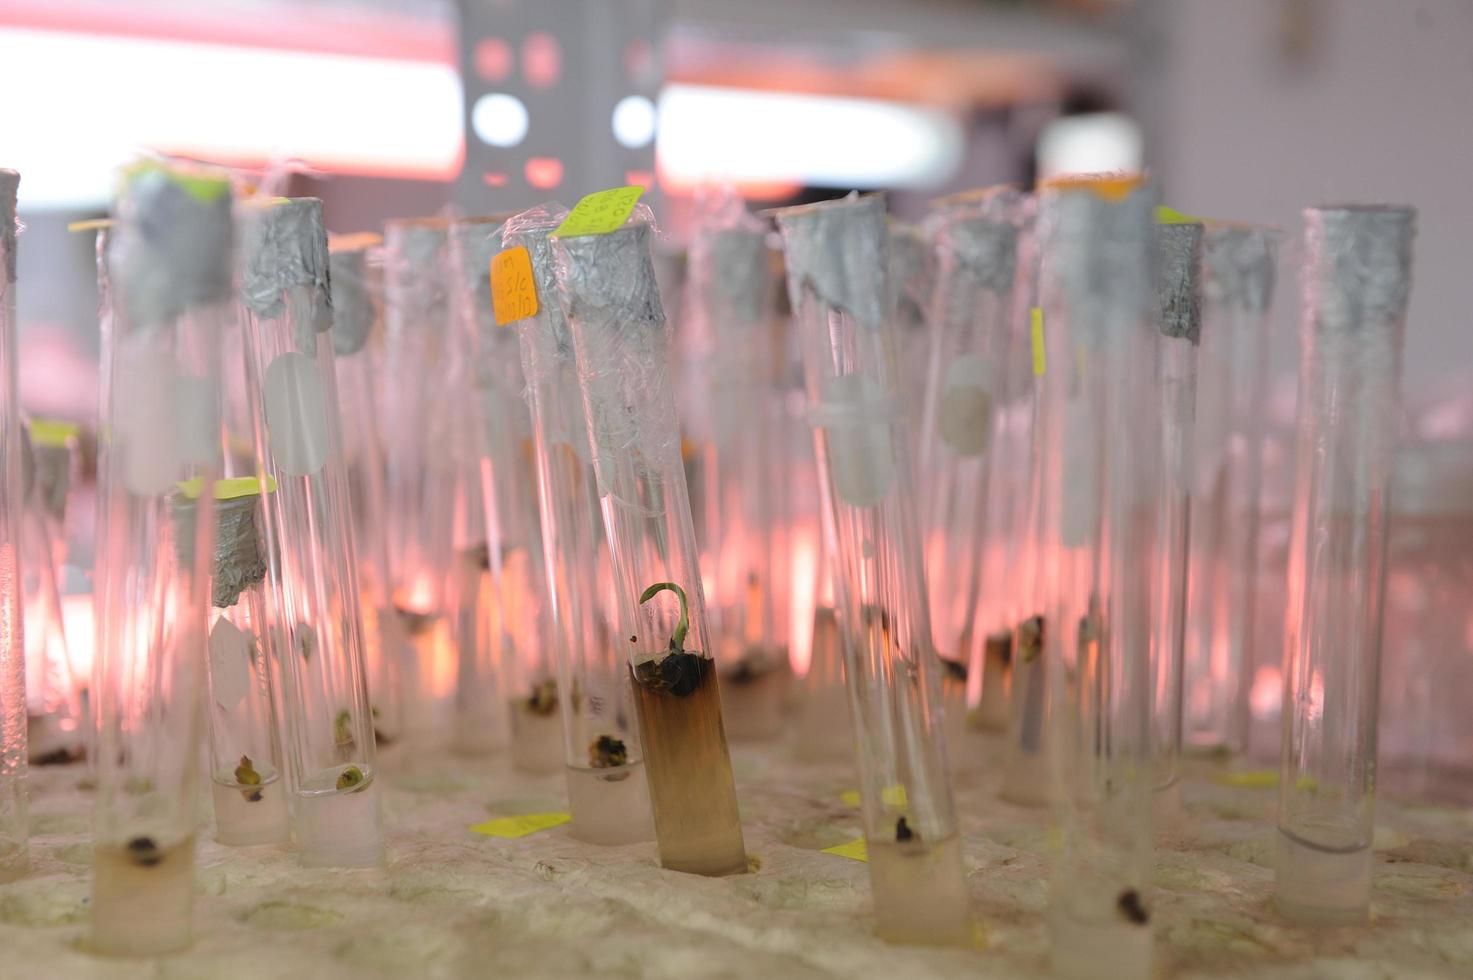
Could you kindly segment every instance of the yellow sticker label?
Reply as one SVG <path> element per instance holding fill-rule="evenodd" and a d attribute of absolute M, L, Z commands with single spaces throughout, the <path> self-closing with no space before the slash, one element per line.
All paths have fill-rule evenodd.
<path fill-rule="evenodd" d="M 904 809 L 909 804 L 905 787 L 899 784 L 883 787 L 881 794 L 882 803 L 887 807 Z"/>
<path fill-rule="evenodd" d="M 214 483 L 215 500 L 230 500 L 260 494 L 263 477 L 245 477 L 219 480 Z M 202 485 L 200 477 L 178 482 L 177 487 L 186 498 L 195 499 L 199 497 Z M 268 475 L 264 477 L 265 492 L 269 494 L 277 491 L 277 481 Z"/>
<path fill-rule="evenodd" d="M 67 231 L 72 233 L 110 228 L 115 224 L 115 220 L 108 218 L 100 218 L 75 221 L 67 225 Z"/>
<path fill-rule="evenodd" d="M 1043 327 L 1043 310 L 1039 307 L 1031 307 L 1030 312 L 1030 322 L 1032 357 L 1033 372 L 1035 376 L 1043 376 L 1046 371 L 1046 354 Z"/>
<path fill-rule="evenodd" d="M 858 790 L 846 790 L 839 795 L 842 802 L 850 806 L 857 807 L 861 806 L 861 798 Z"/>
<path fill-rule="evenodd" d="M 494 321 L 499 326 L 536 316 L 540 308 L 529 250 L 522 245 L 501 252 L 491 259 L 490 268 Z"/>
<path fill-rule="evenodd" d="M 30 420 L 29 429 L 30 440 L 34 446 L 45 448 L 65 447 L 70 440 L 79 437 L 81 429 L 77 424 L 60 420 L 42 419 Z"/>
<path fill-rule="evenodd" d="M 576 204 L 553 234 L 559 237 L 572 237 L 607 234 L 621 227 L 627 220 L 644 191 L 644 187 L 633 185 L 595 192 L 585 196 Z"/>
<path fill-rule="evenodd" d="M 1156 207 L 1155 218 L 1156 223 L 1165 225 L 1184 224 L 1194 224 L 1201 223 L 1202 219 L 1184 214 L 1164 205 Z"/>
<path fill-rule="evenodd" d="M 570 822 L 571 814 L 564 812 L 527 814 L 499 818 L 471 826 L 470 831 L 488 836 L 506 839 L 515 839 Z"/>
<path fill-rule="evenodd" d="M 1250 770 L 1226 773 L 1217 777 L 1216 781 L 1226 785 L 1249 788 L 1271 788 L 1278 785 L 1279 777 L 1277 772 L 1270 770 Z"/>
<path fill-rule="evenodd" d="M 827 853 L 858 861 L 867 862 L 867 845 L 863 837 L 845 843 L 824 849 L 822 853 Z"/>

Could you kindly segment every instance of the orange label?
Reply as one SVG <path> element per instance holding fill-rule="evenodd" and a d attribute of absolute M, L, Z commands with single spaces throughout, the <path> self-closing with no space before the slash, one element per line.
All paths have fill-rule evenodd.
<path fill-rule="evenodd" d="M 526 247 L 518 246 L 499 253 L 491 259 L 490 268 L 494 317 L 497 326 L 535 316 L 540 308 L 533 273 L 530 255 Z"/>

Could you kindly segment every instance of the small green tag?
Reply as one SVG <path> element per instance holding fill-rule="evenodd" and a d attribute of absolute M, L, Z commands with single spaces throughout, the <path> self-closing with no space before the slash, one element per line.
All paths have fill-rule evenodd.
<path fill-rule="evenodd" d="M 584 196 L 573 208 L 553 233 L 556 237 L 576 237 L 607 234 L 619 228 L 626 222 L 644 191 L 644 187 L 633 185 L 595 192 Z"/>
<path fill-rule="evenodd" d="M 266 493 L 274 493 L 277 488 L 276 480 L 267 474 L 264 478 L 256 477 L 233 478 L 214 481 L 214 495 L 216 500 L 229 500 L 260 494 L 263 478 Z M 202 486 L 202 480 L 198 477 L 180 482 L 177 485 L 181 493 L 189 499 L 198 499 Z"/>
<path fill-rule="evenodd" d="M 845 790 L 839 795 L 842 802 L 850 806 L 857 807 L 861 806 L 861 798 L 858 790 Z"/>
<path fill-rule="evenodd" d="M 861 837 L 846 843 L 823 849 L 823 852 L 858 861 L 867 862 L 868 858 L 865 839 Z"/>
<path fill-rule="evenodd" d="M 68 441 L 80 435 L 80 426 L 74 423 L 58 420 L 36 418 L 30 421 L 29 433 L 32 444 L 37 447 L 50 448 L 65 447 Z"/>
<path fill-rule="evenodd" d="M 1184 214 L 1164 205 L 1160 205 L 1156 209 L 1155 219 L 1157 224 L 1169 225 L 1180 224 L 1194 224 L 1201 223 L 1203 219 Z"/>
<path fill-rule="evenodd" d="M 506 839 L 519 838 L 570 822 L 571 814 L 564 812 L 528 814 L 499 818 L 471 826 L 470 831 L 488 836 Z"/>

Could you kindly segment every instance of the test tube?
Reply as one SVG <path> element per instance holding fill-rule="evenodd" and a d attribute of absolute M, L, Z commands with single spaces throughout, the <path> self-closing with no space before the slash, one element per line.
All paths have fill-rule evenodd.
<path fill-rule="evenodd" d="M 865 196 L 776 211 L 787 259 L 788 290 L 802 344 L 830 558 L 840 619 L 848 634 L 844 646 L 877 934 L 894 942 L 964 944 L 970 937 L 968 898 L 942 732 L 940 662 L 932 645 L 924 570 L 910 480 L 911 459 L 893 324 L 886 300 L 885 218 L 881 197 Z"/>
<path fill-rule="evenodd" d="M 464 352 L 457 366 L 469 409 L 464 419 L 455 548 L 461 608 L 475 616 L 471 629 L 461 631 L 457 693 L 457 743 L 465 747 L 498 735 L 509 718 L 513 766 L 527 772 L 559 772 L 564 767 L 563 732 L 538 520 L 532 426 L 526 401 L 517 330 L 495 324 L 490 279 L 490 260 L 501 248 L 503 216 L 454 221 L 450 230 L 457 343 Z"/>
<path fill-rule="evenodd" d="M 1203 225 L 1198 222 L 1158 222 L 1155 230 L 1157 326 L 1160 331 L 1157 388 L 1160 400 L 1162 480 L 1156 542 L 1159 550 L 1153 586 L 1160 600 L 1156 607 L 1156 622 L 1151 647 L 1151 674 L 1155 783 L 1155 815 L 1157 829 L 1173 828 L 1180 817 L 1180 757 L 1182 746 L 1182 669 L 1187 606 L 1188 560 L 1193 504 L 1191 490 L 1198 373 L 1198 353 L 1202 339 L 1201 284 Z"/>
<path fill-rule="evenodd" d="M 920 515 L 934 640 L 947 663 L 942 692 L 948 723 L 948 744 L 953 764 L 974 763 L 979 753 L 966 737 L 969 671 L 980 658 L 973 648 L 989 638 L 978 632 L 984 592 L 1002 584 L 982 581 L 988 551 L 1002 544 L 987 537 L 995 454 L 1003 441 L 1001 409 L 1007 404 L 1014 312 L 1013 298 L 1018 238 L 1015 214 L 1023 203 L 1022 195 L 1010 188 L 998 188 L 984 195 L 963 197 L 937 210 L 929 223 L 935 258 L 935 292 L 931 309 L 929 366 L 920 430 Z"/>
<path fill-rule="evenodd" d="M 914 432 L 920 432 L 930 360 L 930 337 L 929 318 L 932 306 L 936 272 L 935 254 L 926 227 L 890 219 L 886 222 L 886 239 L 888 250 L 887 268 L 890 300 L 898 327 L 896 332 L 901 386 L 908 427 Z"/>
<path fill-rule="evenodd" d="M 267 564 L 259 526 L 261 488 L 255 477 L 216 481 L 211 623 L 207 643 L 209 691 L 207 714 L 209 723 L 212 789 L 218 841 L 231 846 L 287 842 L 290 828 L 271 665 L 282 655 L 272 648 L 279 635 L 271 630 L 267 616 L 266 579 Z"/>
<path fill-rule="evenodd" d="M 844 634 L 841 630 L 835 605 L 833 582 L 822 556 L 813 569 L 815 580 L 809 667 L 802 679 L 798 710 L 795 720 L 795 756 L 805 762 L 846 762 L 854 758 L 855 743 L 851 728 L 849 700 L 845 678 Z"/>
<path fill-rule="evenodd" d="M 42 765 L 69 762 L 79 758 L 83 749 L 80 710 L 64 624 L 58 573 L 65 558 L 64 521 L 77 426 L 54 420 L 32 419 L 26 427 L 32 478 L 23 503 L 21 555 L 25 630 L 29 758 L 32 764 Z"/>
<path fill-rule="evenodd" d="M 384 256 L 385 334 L 380 376 L 380 424 L 384 439 L 391 596 L 415 651 L 405 662 L 401 683 L 406 734 L 423 735 L 438 729 L 437 700 L 452 687 L 456 667 L 447 606 L 452 558 L 452 530 L 458 479 L 453 438 L 461 406 L 444 396 L 450 377 L 449 353 L 452 345 L 448 221 L 442 219 L 411 219 L 386 223 Z"/>
<path fill-rule="evenodd" d="M 732 739 L 774 738 L 781 730 L 785 656 L 776 641 L 773 620 L 773 565 L 769 537 L 775 514 L 773 450 L 768 407 L 750 404 L 768 391 L 772 369 L 772 338 L 769 312 L 773 290 L 766 245 L 767 230 L 734 193 L 711 192 L 702 200 L 691 234 L 682 324 L 685 408 L 681 419 L 705 478 L 699 499 L 703 582 L 711 589 L 707 609 L 713 623 L 720 657 L 724 723 Z"/>
<path fill-rule="evenodd" d="M 1045 370 L 1040 383 L 1051 403 L 1041 463 L 1052 468 L 1030 514 L 1036 528 L 1048 733 L 1046 745 L 1059 846 L 1051 867 L 1049 924 L 1053 967 L 1060 977 L 1150 977 L 1152 970 L 1152 931 L 1146 892 L 1151 873 L 1152 749 L 1151 647 L 1158 597 L 1152 585 L 1156 562 L 1161 440 L 1156 367 L 1159 339 L 1152 310 L 1152 194 L 1132 179 L 1062 181 L 1039 194 L 1040 289 Z M 1025 626 L 1019 641 L 1029 641 L 1033 631 Z"/>
<path fill-rule="evenodd" d="M 100 529 L 96 567 L 100 604 L 91 690 L 97 701 L 91 950 L 108 955 L 159 955 L 190 944 L 202 699 L 214 524 L 212 494 L 191 499 L 179 484 L 211 486 L 218 464 L 219 337 L 230 301 L 232 228 L 230 183 L 217 173 L 144 160 L 125 171 L 107 255 L 116 299 L 101 429 L 104 466 L 99 475 Z"/>
<path fill-rule="evenodd" d="M 716 876 L 746 872 L 747 864 L 695 545 L 670 377 L 670 332 L 663 313 L 650 254 L 653 220 L 648 208 L 640 205 L 622 227 L 605 235 L 553 237 L 559 300 L 572 335 L 587 427 L 592 441 L 596 484 L 612 561 L 620 628 L 617 642 L 626 649 L 661 865 L 673 870 Z"/>
<path fill-rule="evenodd" d="M 1306 209 L 1296 474 L 1284 658 L 1284 691 L 1278 811 L 1276 906 L 1287 917 L 1310 924 L 1360 923 L 1368 917 L 1375 786 L 1376 736 L 1389 491 L 1400 415 L 1400 376 L 1405 314 L 1410 291 L 1415 210 L 1396 206 L 1343 206 Z"/>
<path fill-rule="evenodd" d="M 0 168 L 0 883 L 12 880 L 27 872 L 29 861 L 26 795 L 27 757 L 26 653 L 23 626 L 21 547 L 22 537 L 22 439 L 18 399 L 15 325 L 16 237 L 16 205 L 19 173 Z"/>
<path fill-rule="evenodd" d="M 403 735 L 402 672 L 415 653 L 403 620 L 392 604 L 387 529 L 387 496 L 383 439 L 379 424 L 378 360 L 382 353 L 382 285 L 377 253 L 382 236 L 367 234 L 329 236 L 330 284 L 334 314 L 331 330 L 345 468 L 352 510 L 354 543 L 364 626 L 365 662 L 376 741 L 383 746 Z"/>
<path fill-rule="evenodd" d="M 293 776 L 295 830 L 302 862 L 309 866 L 363 867 L 383 861 L 375 740 L 363 658 L 363 629 L 352 543 L 349 493 L 341 446 L 333 344 L 324 334 L 334 323 L 328 284 L 329 258 L 319 199 L 272 199 L 245 207 L 242 214 L 245 370 L 256 451 L 268 492 L 261 499 L 274 635 L 270 648 L 278 658 L 286 732 L 286 762 Z"/>
<path fill-rule="evenodd" d="M 564 757 L 573 833 L 588 842 L 613 845 L 651 839 L 653 833 L 647 783 L 625 657 L 616 639 L 618 626 L 601 584 L 612 580 L 611 558 L 602 524 L 592 450 L 583 408 L 572 339 L 558 302 L 550 233 L 565 218 L 567 210 L 555 204 L 529 210 L 507 222 L 502 239 L 507 248 L 527 248 L 539 304 L 536 314 L 495 329 L 517 329 L 534 437 L 542 534 L 561 705 Z"/>
<path fill-rule="evenodd" d="M 1183 739 L 1188 751 L 1235 754 L 1247 751 L 1248 693 L 1253 671 L 1261 481 L 1270 330 L 1280 232 L 1269 228 L 1209 225 L 1204 238 L 1203 337 L 1198 353 L 1198 385 L 1192 491 L 1194 499 L 1189 551 L 1187 634 L 1183 667 Z"/>

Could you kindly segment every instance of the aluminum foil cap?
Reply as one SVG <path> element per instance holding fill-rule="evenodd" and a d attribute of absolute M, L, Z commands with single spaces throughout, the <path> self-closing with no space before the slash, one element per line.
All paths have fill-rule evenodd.
<path fill-rule="evenodd" d="M 385 288 L 388 305 L 402 312 L 413 323 L 444 323 L 448 316 L 448 282 L 446 265 L 449 222 L 441 219 L 412 219 L 387 222 L 385 233 Z"/>
<path fill-rule="evenodd" d="M 369 252 L 378 242 L 377 236 L 355 236 L 339 240 L 329 240 L 329 261 L 333 318 L 331 337 L 335 354 L 341 356 L 355 353 L 363 348 L 376 321 L 376 309 L 370 285 Z"/>
<path fill-rule="evenodd" d="M 1205 278 L 1203 290 L 1208 300 L 1217 305 L 1244 309 L 1259 314 L 1267 312 L 1272 304 L 1277 272 L 1277 255 L 1280 233 L 1268 228 L 1223 226 L 1207 228 L 1203 243 Z"/>
<path fill-rule="evenodd" d="M 805 284 L 828 306 L 847 312 L 867 328 L 879 329 L 887 317 L 887 240 L 883 200 L 878 195 L 852 196 L 840 200 L 777 210 L 774 214 L 784 238 L 790 298 L 796 310 Z"/>
<path fill-rule="evenodd" d="M 728 227 L 716 229 L 693 239 L 690 252 L 689 283 L 697 290 L 706 309 L 717 312 L 723 322 L 766 325 L 770 268 L 768 262 L 765 230 L 753 220 L 754 227 Z"/>
<path fill-rule="evenodd" d="M 256 519 L 260 498 L 259 492 L 214 502 L 216 528 L 212 584 L 212 602 L 216 608 L 229 608 L 238 602 L 240 593 L 263 580 L 267 569 Z"/>
<path fill-rule="evenodd" d="M 1186 339 L 1196 346 L 1200 341 L 1201 317 L 1201 278 L 1204 226 L 1200 223 L 1157 223 L 1155 227 L 1157 324 L 1163 336 Z"/>
<path fill-rule="evenodd" d="M 1100 191 L 1089 185 L 1068 184 L 1044 189 L 1039 198 L 1038 233 L 1049 276 L 1055 279 L 1069 308 L 1090 315 L 1095 324 L 1140 322 L 1146 317 L 1153 286 L 1151 279 L 1154 192 L 1147 186 L 1136 186 L 1118 193 Z M 1102 344 L 1117 339 L 1089 334 L 1089 343 Z"/>
<path fill-rule="evenodd" d="M 17 200 L 20 175 L 17 171 L 0 168 L 0 259 L 5 263 L 0 273 L 4 277 L 0 284 L 0 294 L 3 294 L 3 285 L 16 282 L 16 250 Z"/>
<path fill-rule="evenodd" d="M 315 334 L 332 328 L 333 314 L 329 278 L 328 245 L 321 200 L 313 198 L 278 199 L 261 202 L 247 201 L 241 207 L 242 246 L 241 298 L 246 307 L 263 319 L 275 319 L 285 312 L 284 296 L 296 286 L 311 287 L 310 323 Z"/>
<path fill-rule="evenodd" d="M 977 288 L 1004 295 L 1014 287 L 1018 240 L 1017 227 L 1010 221 L 974 214 L 945 216 L 937 225 L 934 237 L 939 263 L 952 275 L 960 275 Z"/>
<path fill-rule="evenodd" d="M 1312 309 L 1320 331 L 1354 333 L 1366 327 L 1401 321 L 1405 315 L 1411 286 L 1412 248 L 1417 217 L 1414 208 L 1394 206 L 1315 207 L 1306 210 L 1304 287 L 1307 308 Z"/>
<path fill-rule="evenodd" d="M 665 320 L 650 250 L 652 230 L 648 222 L 633 222 L 607 234 L 553 239 L 558 289 L 568 319 L 588 323 L 597 323 L 614 330 L 663 330 Z"/>
<path fill-rule="evenodd" d="M 491 318 L 493 309 L 490 276 L 490 261 L 501 248 L 501 227 L 511 215 L 502 214 L 461 219 L 451 222 L 448 232 L 449 245 L 457 281 L 457 286 L 470 301 L 478 321 Z"/>
<path fill-rule="evenodd" d="M 116 206 L 117 223 L 108 239 L 108 263 L 116 296 L 135 328 L 146 328 L 174 319 L 192 307 L 228 301 L 232 294 L 232 265 L 233 221 L 230 184 L 222 173 L 166 165 L 149 160 L 127 169 Z"/>

